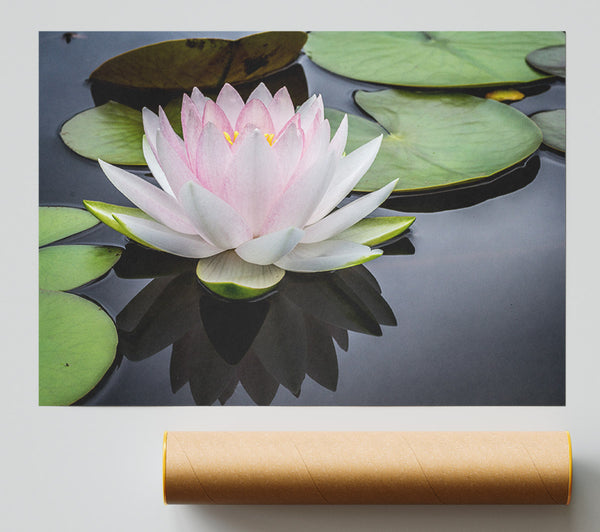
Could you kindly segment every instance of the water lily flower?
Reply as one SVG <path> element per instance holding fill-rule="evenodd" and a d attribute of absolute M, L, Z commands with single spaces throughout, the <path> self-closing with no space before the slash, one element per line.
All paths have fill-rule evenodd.
<path fill-rule="evenodd" d="M 100 166 L 113 185 L 139 208 L 135 209 L 88 201 L 85 206 L 105 223 L 142 244 L 171 254 L 198 259 L 197 274 L 200 280 L 213 291 L 230 298 L 247 298 L 267 292 L 283 278 L 285 271 L 318 272 L 345 268 L 372 260 L 383 253 L 368 246 L 404 231 L 414 218 L 393 217 L 384 219 L 382 224 L 364 219 L 391 194 L 397 180 L 338 209 L 338 205 L 349 193 L 372 164 L 382 141 L 381 135 L 348 154 L 344 154 L 349 124 L 346 115 L 332 139 L 321 96 L 313 96 L 296 110 L 285 86 L 274 95 L 261 82 L 245 102 L 232 86 L 226 83 L 214 102 L 196 89 L 183 97 L 181 116 L 183 139 L 175 132 L 162 109 L 156 114 L 147 109 L 143 110 L 144 137 L 143 150 L 146 161 L 158 185 L 100 160 Z"/>

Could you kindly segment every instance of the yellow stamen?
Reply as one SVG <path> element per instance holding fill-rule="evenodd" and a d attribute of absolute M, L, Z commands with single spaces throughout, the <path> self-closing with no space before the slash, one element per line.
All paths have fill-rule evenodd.
<path fill-rule="evenodd" d="M 227 141 L 232 145 L 238 137 L 239 133 L 238 131 L 234 131 L 234 135 L 232 140 L 231 136 L 225 131 L 223 133 Z"/>
<path fill-rule="evenodd" d="M 233 145 L 233 144 L 239 135 L 239 131 L 234 131 L 233 140 L 227 131 L 223 131 L 223 134 L 225 138 L 229 143 L 229 144 Z M 264 135 L 268 143 L 272 146 L 273 144 L 274 135 L 273 133 L 269 134 L 265 133 Z"/>

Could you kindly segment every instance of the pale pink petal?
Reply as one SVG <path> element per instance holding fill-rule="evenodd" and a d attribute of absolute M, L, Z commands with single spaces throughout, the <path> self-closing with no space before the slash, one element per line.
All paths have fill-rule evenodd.
<path fill-rule="evenodd" d="M 208 123 L 203 130 L 198 143 L 196 147 L 197 151 L 196 162 L 197 160 L 196 174 L 200 183 L 206 188 L 227 201 L 226 192 L 226 184 L 228 179 L 232 157 L 230 146 L 222 131 L 219 131 L 214 124 Z"/>
<path fill-rule="evenodd" d="M 263 227 L 259 233 L 264 234 L 274 232 L 292 226 L 301 228 L 305 226 L 307 221 L 318 204 L 329 185 L 335 166 L 333 154 L 329 153 L 320 159 L 310 168 L 297 178 L 281 195 L 270 211 Z"/>
<path fill-rule="evenodd" d="M 164 172 L 173 193 L 177 196 L 182 185 L 189 181 L 195 181 L 196 177 L 189 168 L 186 161 L 183 160 L 178 153 L 174 151 L 169 143 L 164 136 L 162 130 L 159 130 L 157 134 L 157 151 L 159 163 Z"/>
<path fill-rule="evenodd" d="M 203 116 L 203 127 L 208 123 L 213 123 L 221 132 L 227 132 L 233 139 L 234 131 L 227 117 L 221 108 L 211 100 L 208 100 L 205 105 Z"/>
<path fill-rule="evenodd" d="M 303 272 L 312 272 L 327 271 L 345 268 L 364 263 L 381 255 L 383 251 L 379 249 L 372 250 L 367 246 L 345 241 L 327 240 L 313 244 L 299 244 L 288 254 L 274 263 L 278 266 L 288 271 Z"/>
<path fill-rule="evenodd" d="M 198 233 L 210 243 L 221 249 L 232 249 L 251 239 L 252 234 L 246 223 L 240 214 L 228 204 L 216 195 L 194 182 L 188 182 L 180 189 L 180 200 L 183 207 L 196 228 Z"/>
<path fill-rule="evenodd" d="M 272 119 L 276 134 L 281 131 L 281 130 L 291 117 L 295 114 L 293 103 L 286 87 L 282 87 L 274 96 L 272 102 L 269 104 L 268 109 Z"/>
<path fill-rule="evenodd" d="M 197 235 L 189 235 L 176 232 L 157 222 L 123 214 L 112 215 L 124 228 L 144 242 L 161 250 L 176 255 L 191 258 L 203 258 L 213 256 L 223 251 L 211 245 Z"/>
<path fill-rule="evenodd" d="M 187 155 L 184 142 L 173 129 L 162 107 L 159 107 L 159 130 L 163 135 L 163 136 L 168 142 L 171 147 L 179 156 L 182 160 L 187 161 Z"/>
<path fill-rule="evenodd" d="M 259 230 L 262 225 L 271 206 L 281 193 L 283 186 L 279 178 L 279 166 L 276 154 L 261 131 L 257 129 L 248 128 L 241 133 L 232 147 L 233 152 L 233 159 L 225 193 L 229 201 L 245 219 L 251 228 L 255 236 L 260 235 Z"/>
<path fill-rule="evenodd" d="M 342 155 L 346 145 L 347 140 L 348 128 L 348 119 L 345 114 L 330 144 L 330 148 L 339 159 Z"/>
<path fill-rule="evenodd" d="M 254 99 L 257 99 L 263 102 L 264 105 L 268 107 L 270 104 L 273 98 L 270 92 L 262 81 L 252 92 L 248 98 L 247 103 Z"/>
<path fill-rule="evenodd" d="M 345 198 L 355 186 L 373 163 L 380 147 L 382 140 L 381 135 L 358 148 L 338 161 L 336 171 L 334 175 L 330 186 L 318 207 L 309 221 L 309 224 L 315 223 L 325 216 Z"/>
<path fill-rule="evenodd" d="M 314 133 L 310 141 L 308 140 L 305 132 L 304 131 L 303 144 L 303 150 L 301 159 L 291 180 L 293 182 L 296 178 L 296 177 L 304 172 L 318 160 L 323 158 L 328 151 L 330 140 L 330 129 L 328 121 L 324 121 Z"/>
<path fill-rule="evenodd" d="M 303 239 L 303 243 L 311 243 L 318 242 L 335 237 L 339 233 L 353 225 L 376 209 L 382 203 L 386 200 L 393 190 L 398 180 L 398 178 L 387 185 L 356 200 L 335 211 L 316 223 L 306 228 L 306 233 Z"/>
<path fill-rule="evenodd" d="M 192 169 L 196 168 L 196 148 L 202 129 L 202 116 L 199 112 L 197 107 L 188 96 L 184 93 L 182 104 L 181 118 L 187 156 Z"/>
<path fill-rule="evenodd" d="M 191 99 L 196 106 L 199 112 L 200 116 L 202 116 L 204 111 L 204 107 L 207 101 L 211 101 L 210 98 L 204 96 L 200 90 L 196 87 L 192 90 Z"/>
<path fill-rule="evenodd" d="M 253 264 L 266 265 L 272 264 L 291 251 L 299 243 L 305 233 L 297 228 L 291 227 L 286 229 L 250 240 L 241 245 L 236 249 L 236 253 L 244 260 Z"/>
<path fill-rule="evenodd" d="M 302 127 L 305 131 L 312 125 L 315 120 L 322 121 L 324 117 L 324 109 L 321 95 L 316 96 L 314 95 L 303 104 L 297 111 L 301 118 L 301 123 Z"/>
<path fill-rule="evenodd" d="M 145 135 L 142 142 L 143 148 L 143 153 L 149 168 L 153 176 L 164 191 L 174 197 L 174 194 L 162 169 L 159 164 L 157 159 Z"/>
<path fill-rule="evenodd" d="M 216 104 L 223 110 L 231 125 L 236 124 L 238 116 L 244 105 L 244 101 L 236 90 L 228 83 L 226 83 L 221 90 L 216 100 Z"/>
<path fill-rule="evenodd" d="M 242 131 L 249 126 L 259 129 L 264 133 L 270 134 L 274 133 L 274 127 L 269 113 L 266 107 L 262 101 L 258 99 L 255 99 L 250 101 L 244 106 L 239 114 L 235 127 L 235 131 Z"/>
<path fill-rule="evenodd" d="M 294 123 L 291 123 L 273 145 L 272 148 L 278 157 L 280 169 L 280 178 L 283 184 L 287 184 L 290 178 L 294 172 L 297 166 L 303 151 L 303 135 L 302 131 L 298 129 Z"/>
<path fill-rule="evenodd" d="M 299 114 L 295 114 L 288 120 L 280 130 L 279 132 L 275 134 L 274 141 L 276 141 L 287 129 L 289 127 L 294 123 L 295 127 L 301 130 L 300 121 L 300 116 Z"/>
<path fill-rule="evenodd" d="M 142 114 L 143 124 L 145 135 L 151 148 L 156 156 L 156 137 L 157 131 L 159 127 L 159 119 L 157 115 L 146 107 L 142 108 Z"/>
<path fill-rule="evenodd" d="M 171 196 L 164 191 L 141 178 L 120 168 L 99 160 L 100 165 L 105 174 L 114 186 L 133 203 L 144 212 L 159 222 L 178 232 L 189 234 L 196 234 L 197 232 L 178 202 Z"/>

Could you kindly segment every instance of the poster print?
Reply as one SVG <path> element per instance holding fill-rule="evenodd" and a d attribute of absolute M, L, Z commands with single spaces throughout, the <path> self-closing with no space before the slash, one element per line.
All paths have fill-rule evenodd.
<path fill-rule="evenodd" d="M 565 35 L 561 32 L 363 32 L 167 33 L 41 32 L 40 37 L 40 304 L 39 403 L 45 405 L 564 405 L 565 392 Z"/>

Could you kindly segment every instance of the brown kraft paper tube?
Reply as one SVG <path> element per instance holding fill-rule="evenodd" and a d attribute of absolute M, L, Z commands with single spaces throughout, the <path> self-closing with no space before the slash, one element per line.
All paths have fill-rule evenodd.
<path fill-rule="evenodd" d="M 212 504 L 568 504 L 570 500 L 572 469 L 570 436 L 568 432 L 167 432 L 164 437 L 163 474 L 165 503 Z"/>

